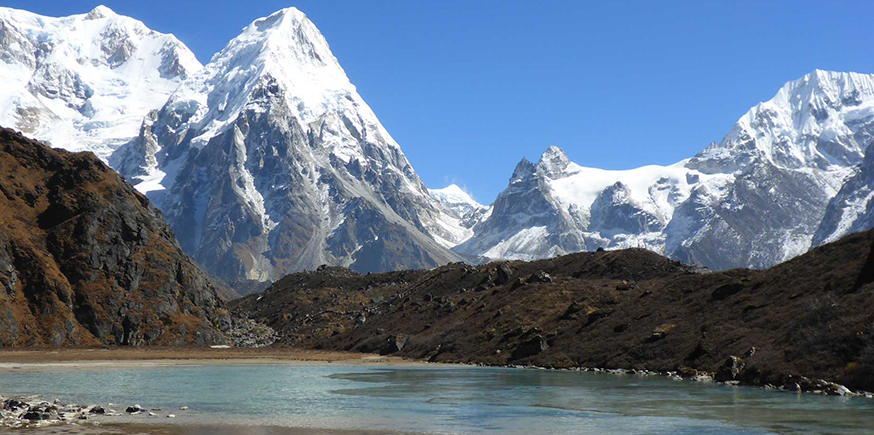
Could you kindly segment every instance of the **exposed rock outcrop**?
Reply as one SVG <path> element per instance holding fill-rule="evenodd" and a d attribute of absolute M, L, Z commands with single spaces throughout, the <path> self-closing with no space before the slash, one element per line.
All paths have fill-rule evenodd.
<path fill-rule="evenodd" d="M 223 306 L 210 279 L 184 254 L 160 212 L 146 199 L 91 153 L 68 153 L 31 141 L 10 130 L 2 129 L 0 133 L 0 312 L 0 346 L 46 346 L 114 344 L 118 345 L 222 343 L 226 340 L 217 327 Z"/>

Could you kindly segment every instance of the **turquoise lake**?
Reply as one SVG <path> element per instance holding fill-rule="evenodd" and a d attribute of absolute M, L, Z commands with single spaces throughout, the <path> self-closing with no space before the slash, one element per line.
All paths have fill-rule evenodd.
<path fill-rule="evenodd" d="M 103 368 L 0 374 L 1 394 L 37 394 L 76 403 L 113 403 L 116 410 L 135 404 L 175 411 L 176 419 L 153 417 L 108 417 L 128 421 L 201 425 L 244 425 L 342 429 L 354 429 L 451 434 L 723 434 L 811 433 L 858 434 L 874 432 L 874 399 L 828 397 L 672 380 L 661 377 L 518 369 L 459 367 L 395 367 L 324 364 L 320 365 L 249 365 L 161 367 L 134 370 Z M 189 411 L 177 411 L 187 405 Z"/>

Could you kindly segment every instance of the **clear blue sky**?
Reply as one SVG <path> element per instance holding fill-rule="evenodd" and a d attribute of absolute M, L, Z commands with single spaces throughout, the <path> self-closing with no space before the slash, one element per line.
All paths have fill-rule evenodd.
<path fill-rule="evenodd" d="M 773 96 L 782 84 L 817 69 L 874 73 L 874 1 L 602 1 L 418 1 L 302 0 L 294 2 L 265 0 L 218 2 L 174 0 L 104 1 L 114 11 L 140 19 L 155 30 L 176 34 L 204 63 L 252 20 L 289 5 L 303 10 L 322 31 L 353 83 L 406 153 L 428 187 L 441 187 L 453 181 L 465 187 L 481 202 L 490 203 L 505 186 L 515 166 L 523 156 L 535 161 L 548 145 L 559 145 L 578 164 L 613 169 L 672 163 L 690 156 L 712 141 L 718 141 L 748 108 Z M 55 16 L 87 12 L 98 3 L 85 1 L 6 0 L 4 5 Z"/>

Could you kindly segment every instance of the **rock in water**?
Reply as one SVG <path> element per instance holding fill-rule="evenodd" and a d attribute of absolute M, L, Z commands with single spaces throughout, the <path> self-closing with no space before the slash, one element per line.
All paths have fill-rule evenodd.
<path fill-rule="evenodd" d="M 91 153 L 73 153 L 52 149 L 7 129 L 0 129 L 0 220 L 4 226 L 0 238 L 0 311 L 0 346 L 126 345 L 208 343 L 222 343 L 224 338 L 216 326 L 222 304 L 211 281 L 183 252 L 161 214 L 149 201 Z"/>

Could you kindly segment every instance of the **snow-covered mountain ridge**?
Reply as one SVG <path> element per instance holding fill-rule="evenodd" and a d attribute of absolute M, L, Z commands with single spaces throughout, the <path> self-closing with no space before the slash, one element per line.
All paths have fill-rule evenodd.
<path fill-rule="evenodd" d="M 576 165 L 557 147 L 549 147 L 536 165 L 522 159 L 511 177 L 509 187 L 498 196 L 487 219 L 473 227 L 474 236 L 452 249 L 465 255 L 489 259 L 533 259 L 602 247 L 610 249 L 641 246 L 687 262 L 698 262 L 715 269 L 739 267 L 767 267 L 805 252 L 811 245 L 838 238 L 849 231 L 874 227 L 874 214 L 868 204 L 871 199 L 870 169 L 858 166 L 874 141 L 874 75 L 815 71 L 783 86 L 771 100 L 758 104 L 741 117 L 725 137 L 689 159 L 670 166 L 649 166 L 623 171 L 608 171 Z M 825 219 L 840 220 L 836 225 L 823 222 L 827 205 L 831 211 Z M 829 206 L 833 197 L 839 204 Z"/>
<path fill-rule="evenodd" d="M 326 262 L 366 271 L 430 267 L 461 259 L 531 259 L 600 248 L 644 247 L 684 261 L 698 262 L 715 269 L 770 266 L 849 232 L 874 226 L 874 181 L 870 152 L 874 139 L 874 75 L 816 71 L 784 85 L 771 100 L 756 105 L 718 142 L 674 165 L 611 171 L 576 165 L 557 147 L 549 147 L 535 164 L 523 158 L 513 173 L 508 186 L 489 207 L 481 205 L 456 186 L 430 190 L 425 187 L 401 149 L 359 95 L 315 25 L 298 9 L 288 8 L 254 21 L 203 67 L 177 38 L 149 30 L 140 22 L 99 7 L 88 13 L 58 19 L 0 7 L 0 102 L 0 123 L 65 149 L 94 151 L 160 206 L 186 251 L 213 273 L 227 279 L 271 280 L 291 271 L 311 269 Z"/>
<path fill-rule="evenodd" d="M 105 6 L 99 6 L 88 13 L 60 18 L 47 17 L 16 9 L 0 8 L 0 86 L 0 124 L 18 129 L 30 136 L 55 146 L 75 151 L 89 150 L 106 160 L 115 149 L 137 135 L 144 116 L 150 111 L 161 106 L 184 78 L 198 71 L 202 67 L 190 50 L 172 35 L 162 34 L 149 29 L 140 21 L 118 15 Z"/>

